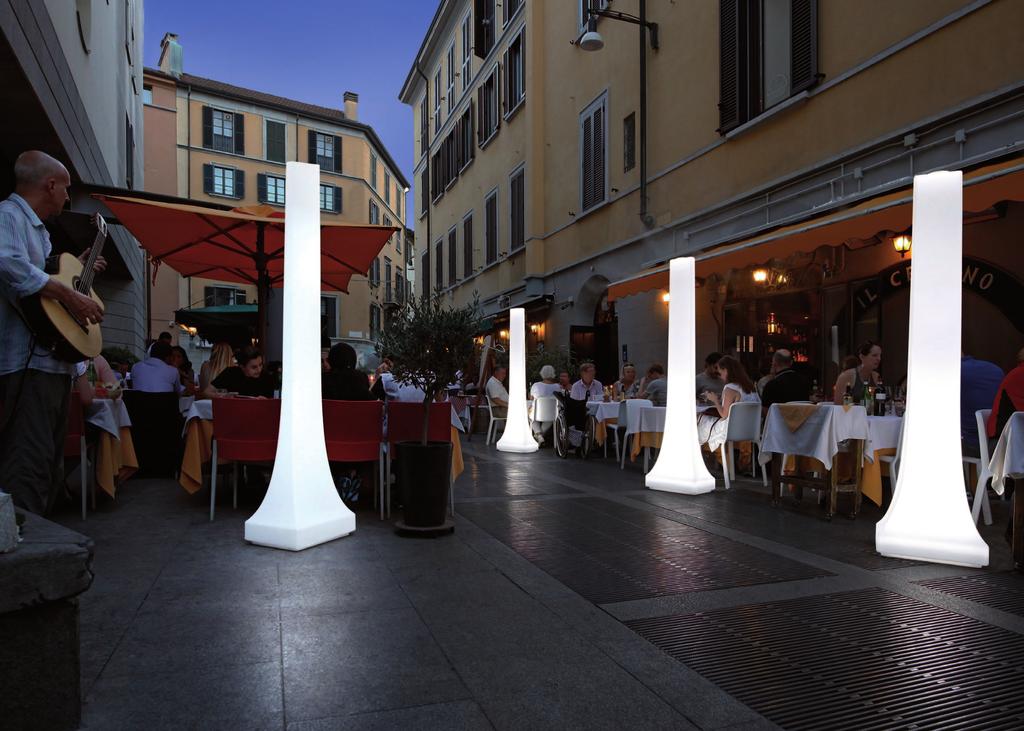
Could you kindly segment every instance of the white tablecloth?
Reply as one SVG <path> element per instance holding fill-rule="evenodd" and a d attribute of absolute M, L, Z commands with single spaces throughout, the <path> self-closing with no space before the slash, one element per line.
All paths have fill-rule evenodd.
<path fill-rule="evenodd" d="M 667 411 L 667 407 L 646 406 L 640 409 L 639 431 L 646 433 L 663 433 L 664 431 Z"/>
<path fill-rule="evenodd" d="M 618 427 L 625 427 L 625 432 L 626 436 L 640 432 L 641 409 L 654 407 L 651 401 L 647 399 L 629 399 L 619 405 L 621 411 L 617 414 L 618 422 Z M 621 416 L 625 409 L 626 417 Z"/>
<path fill-rule="evenodd" d="M 184 415 L 187 414 L 190 409 L 195 401 L 195 396 L 183 396 L 179 398 L 179 409 L 180 413 Z"/>
<path fill-rule="evenodd" d="M 212 411 L 212 405 L 213 401 L 211 399 L 195 400 L 185 414 L 186 427 L 189 421 L 196 418 L 204 420 L 212 420 L 213 416 Z"/>
<path fill-rule="evenodd" d="M 875 451 L 885 449 L 898 449 L 899 437 L 903 417 L 891 416 L 867 416 L 868 436 L 864 451 L 864 458 L 873 462 Z"/>
<path fill-rule="evenodd" d="M 589 414 L 594 416 L 599 421 L 604 421 L 608 419 L 618 419 L 620 407 L 620 402 L 588 401 L 587 408 Z"/>
<path fill-rule="evenodd" d="M 96 426 L 109 433 L 119 440 L 121 427 L 132 427 L 127 408 L 121 399 L 102 399 L 96 398 L 87 409 L 85 421 Z"/>
<path fill-rule="evenodd" d="M 1002 430 L 990 460 L 989 468 L 992 473 L 992 487 L 999 494 L 1003 493 L 1005 477 L 1019 479 L 1024 478 L 1024 412 L 1016 412 L 1010 418 Z"/>
<path fill-rule="evenodd" d="M 841 405 L 823 404 L 794 432 L 785 423 L 777 404 L 773 404 L 769 410 L 765 423 L 759 459 L 762 465 L 770 462 L 773 453 L 812 457 L 822 462 L 827 469 L 831 469 L 833 456 L 839 451 L 839 442 L 849 439 L 868 439 L 869 427 L 865 409 L 861 406 L 853 406 L 846 412 Z"/>

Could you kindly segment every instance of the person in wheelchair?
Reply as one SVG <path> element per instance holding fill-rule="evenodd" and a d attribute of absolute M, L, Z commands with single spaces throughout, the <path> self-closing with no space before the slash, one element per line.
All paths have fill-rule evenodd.
<path fill-rule="evenodd" d="M 575 399 L 561 392 L 554 393 L 559 402 L 559 413 L 554 426 L 554 445 L 559 456 L 565 457 L 571 449 L 575 449 L 580 457 L 584 458 L 588 455 L 593 443 L 595 427 L 594 418 L 588 414 L 586 400 Z"/>

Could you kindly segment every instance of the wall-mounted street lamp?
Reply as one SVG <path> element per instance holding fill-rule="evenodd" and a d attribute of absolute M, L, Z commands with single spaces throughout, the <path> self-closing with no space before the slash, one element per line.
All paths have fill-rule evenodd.
<path fill-rule="evenodd" d="M 912 244 L 912 238 L 908 235 L 901 235 L 894 237 L 892 241 L 895 251 L 899 253 L 901 260 L 911 250 Z"/>
<path fill-rule="evenodd" d="M 648 213 L 647 184 L 647 136 L 646 132 L 647 72 L 646 62 L 647 52 L 647 35 L 649 31 L 651 48 L 657 52 L 659 48 L 658 23 L 647 21 L 646 14 L 646 0 L 639 0 L 639 12 L 636 16 L 619 11 L 592 7 L 588 7 L 587 30 L 577 41 L 577 46 L 586 51 L 600 51 L 604 46 L 604 40 L 597 28 L 597 17 L 603 17 L 635 24 L 639 29 L 639 41 L 640 103 L 639 118 L 640 197 L 641 201 L 640 216 L 645 226 L 653 226 L 654 220 Z"/>

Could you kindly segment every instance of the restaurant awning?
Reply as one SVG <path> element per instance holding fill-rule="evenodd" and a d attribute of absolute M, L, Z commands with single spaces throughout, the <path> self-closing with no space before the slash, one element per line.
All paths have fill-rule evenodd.
<path fill-rule="evenodd" d="M 194 203 L 177 203 L 130 197 L 96 194 L 96 198 L 104 203 L 149 253 L 153 260 L 166 264 L 183 276 L 198 276 L 221 281 L 256 284 L 259 292 L 258 332 L 264 342 L 266 297 L 268 287 L 283 287 L 284 265 L 284 215 L 278 210 L 265 206 L 232 209 L 227 211 Z M 347 292 L 353 274 L 366 274 L 382 248 L 398 228 L 387 226 L 321 223 L 321 284 L 323 289 Z"/>
<path fill-rule="evenodd" d="M 183 308 L 175 311 L 175 320 L 178 324 L 196 328 L 198 335 L 209 342 L 226 341 L 237 347 L 249 343 L 256 334 L 258 307 L 254 305 L 225 305 L 196 308 Z"/>
<path fill-rule="evenodd" d="M 704 276 L 730 269 L 737 269 L 776 258 L 784 258 L 798 251 L 809 251 L 826 244 L 837 245 L 850 239 L 868 239 L 883 231 L 900 232 L 910 228 L 912 220 L 912 184 L 898 191 L 875 197 L 841 211 L 809 219 L 743 240 L 726 244 L 695 254 L 698 276 Z M 1009 200 L 1024 201 L 1024 163 L 1019 158 L 981 168 L 964 174 L 964 212 L 981 212 L 1001 201 Z M 609 285 L 608 298 L 610 302 L 626 296 L 668 287 L 668 263 L 644 270 Z"/>

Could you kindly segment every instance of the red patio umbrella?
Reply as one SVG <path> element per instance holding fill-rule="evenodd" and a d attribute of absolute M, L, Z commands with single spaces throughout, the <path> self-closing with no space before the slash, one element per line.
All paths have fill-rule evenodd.
<path fill-rule="evenodd" d="M 266 296 L 272 286 L 283 287 L 284 263 L 284 214 L 268 206 L 257 206 L 226 211 L 195 204 L 182 204 L 119 196 L 94 195 L 104 203 L 156 261 L 166 264 L 183 276 L 201 276 L 210 279 L 256 285 L 258 293 L 258 329 L 261 345 L 265 345 L 266 315 Z M 347 293 L 352 274 L 366 274 L 375 258 L 397 228 L 388 226 L 323 223 L 321 227 L 321 277 L 323 289 Z"/>

